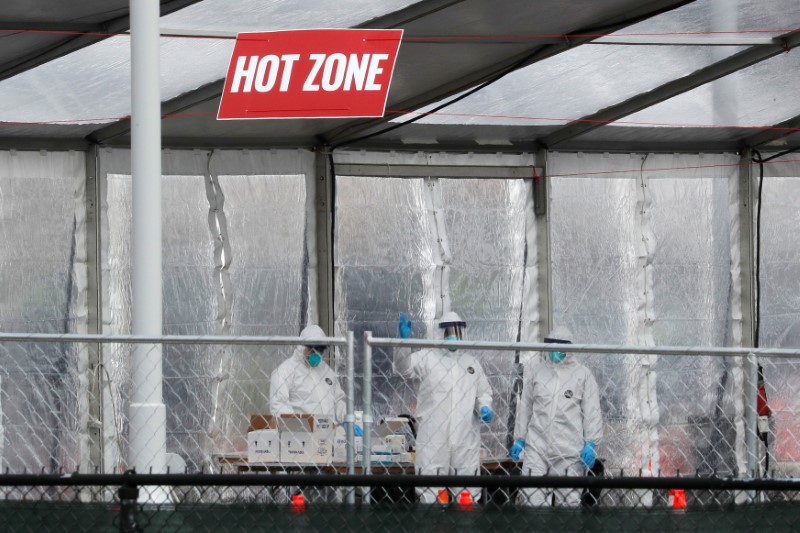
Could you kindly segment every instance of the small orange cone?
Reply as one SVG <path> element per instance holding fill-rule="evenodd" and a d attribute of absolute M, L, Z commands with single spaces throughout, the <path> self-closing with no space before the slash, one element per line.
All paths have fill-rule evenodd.
<path fill-rule="evenodd" d="M 305 512 L 305 500 L 303 494 L 296 494 L 292 496 L 291 508 L 292 512 Z"/>
<path fill-rule="evenodd" d="M 670 489 L 668 493 L 670 506 L 672 509 L 679 510 L 687 509 L 687 505 L 685 491 L 682 489 Z"/>
<path fill-rule="evenodd" d="M 440 489 L 438 492 L 437 499 L 437 503 L 442 504 L 448 504 L 449 502 L 449 493 L 447 489 Z"/>
<path fill-rule="evenodd" d="M 473 510 L 473 502 L 472 497 L 470 492 L 464 489 L 459 496 L 459 502 L 458 500 L 460 510 L 471 511 Z"/>

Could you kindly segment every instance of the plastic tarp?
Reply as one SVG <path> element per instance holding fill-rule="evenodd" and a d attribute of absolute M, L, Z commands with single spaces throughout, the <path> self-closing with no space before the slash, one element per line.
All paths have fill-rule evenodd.
<path fill-rule="evenodd" d="M 175 151 L 164 151 L 162 197 L 164 219 L 163 226 L 164 334 L 199 335 L 297 335 L 306 321 L 316 321 L 315 262 L 308 259 L 314 242 L 307 192 L 314 157 L 305 150 L 265 151 Z M 212 452 L 221 453 L 246 449 L 245 434 L 250 415 L 268 413 L 269 376 L 272 370 L 292 352 L 293 347 L 266 348 L 230 345 L 164 345 L 164 401 L 167 408 L 167 451 L 181 454 L 191 470 L 207 466 Z M 104 182 L 102 210 L 103 233 L 104 333 L 129 333 L 130 329 L 130 277 L 131 183 L 128 150 L 106 150 L 100 156 L 101 178 Z M 111 383 L 121 388 L 105 400 L 114 404 L 108 412 L 120 417 L 112 424 L 108 419 L 106 439 L 114 441 L 122 434 L 127 410 L 128 346 L 109 346 L 104 355 Z M 107 447 L 106 468 L 113 468 L 120 453 L 124 458 L 124 440 Z"/>
<path fill-rule="evenodd" d="M 551 265 L 554 323 L 569 326 L 579 343 L 694 346 L 731 346 L 731 241 L 731 214 L 729 183 L 739 174 L 736 155 L 577 154 L 550 153 L 548 166 L 551 179 Z M 582 354 L 577 357 L 594 371 L 601 389 L 601 401 L 606 424 L 606 437 L 599 451 L 611 468 L 671 475 L 677 472 L 721 470 L 734 471 L 738 462 L 733 449 L 737 438 L 732 426 L 743 414 L 734 406 L 730 395 L 736 392 L 735 365 L 720 358 Z M 712 432 L 722 438 L 710 441 Z"/>
<path fill-rule="evenodd" d="M 467 323 L 467 338 L 486 340 L 534 340 L 537 334 L 535 308 L 536 296 L 530 280 L 536 280 L 535 233 L 530 228 L 533 212 L 531 180 L 498 179 L 429 178 L 421 165 L 419 178 L 405 178 L 337 176 L 336 189 L 335 281 L 335 311 L 337 331 L 353 330 L 358 340 L 366 330 L 379 337 L 396 337 L 399 312 L 405 311 L 414 323 L 413 337 L 441 339 L 435 320 L 443 310 L 456 310 Z M 494 392 L 495 420 L 485 431 L 483 443 L 491 458 L 507 456 L 507 426 L 514 377 L 514 352 L 472 352 L 481 360 Z M 377 424 L 383 417 L 415 412 L 415 386 L 392 373 L 392 349 L 373 351 L 373 412 Z M 531 156 L 391 154 L 392 164 L 454 164 L 453 173 L 458 176 L 458 164 L 481 164 L 532 166 Z M 354 153 L 337 156 L 336 162 L 365 163 L 385 160 L 384 154 Z M 358 361 L 355 373 L 360 376 L 364 366 Z"/>
<path fill-rule="evenodd" d="M 800 162 L 796 152 L 779 157 L 764 165 L 760 230 L 758 234 L 761 240 L 760 279 L 761 296 L 760 301 L 760 346 L 800 349 L 800 217 L 796 200 L 800 195 Z M 776 437 L 773 452 L 778 463 L 794 463 L 795 469 L 784 473 L 796 476 L 796 466 L 800 459 L 800 377 L 800 366 L 796 360 L 762 358 L 767 395 L 774 418 L 773 430 Z M 758 184 L 759 166 L 753 165 L 754 181 Z M 762 157 L 766 159 L 773 154 L 763 152 Z"/>
<path fill-rule="evenodd" d="M 83 193 L 86 172 L 84 154 L 79 152 L 4 152 L 0 153 L 0 294 L 0 330 L 7 332 L 48 333 L 85 333 L 87 296 L 85 237 L 85 207 Z M 85 393 L 78 386 L 86 370 L 86 352 L 68 343 L 2 343 L 0 349 L 0 467 L 17 472 L 63 465 L 70 469 L 81 463 L 87 450 L 82 446 L 87 427 Z"/>

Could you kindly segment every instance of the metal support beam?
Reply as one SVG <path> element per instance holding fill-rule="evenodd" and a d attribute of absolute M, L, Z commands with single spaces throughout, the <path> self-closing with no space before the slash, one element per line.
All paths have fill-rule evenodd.
<path fill-rule="evenodd" d="M 740 238 L 739 243 L 740 265 L 739 280 L 741 287 L 741 294 L 740 299 L 742 318 L 741 330 L 742 334 L 741 346 L 750 347 L 754 346 L 755 328 L 754 318 L 755 314 L 755 296 L 756 292 L 754 274 L 755 257 L 754 210 L 756 200 L 756 194 L 752 179 L 751 150 L 744 150 L 741 155 L 738 182 L 739 199 L 737 209 L 737 219 L 740 226 L 739 232 Z"/>
<path fill-rule="evenodd" d="M 746 138 L 742 141 L 742 145 L 749 148 L 760 148 L 764 145 L 794 134 L 800 133 L 800 115 L 798 115 L 764 130 L 756 134 Z M 782 148 L 776 146 L 775 150 L 779 152 Z"/>
<path fill-rule="evenodd" d="M 756 290 L 754 274 L 755 262 L 755 241 L 754 209 L 757 194 L 753 183 L 751 159 L 752 155 L 751 150 L 747 149 L 741 152 L 739 171 L 736 187 L 738 194 L 738 203 L 736 213 L 736 221 L 739 225 L 738 262 L 738 281 L 737 285 L 740 289 L 738 306 L 734 305 L 733 308 L 739 307 L 741 314 L 740 330 L 742 347 L 753 347 L 755 336 L 755 300 Z M 757 395 L 757 358 L 752 354 L 742 360 L 743 389 L 742 394 L 745 433 L 741 437 L 745 451 L 744 456 L 745 468 L 751 474 L 757 471 L 756 405 Z"/>
<path fill-rule="evenodd" d="M 318 306 L 319 325 L 328 335 L 332 335 L 334 327 L 334 311 L 333 307 L 334 297 L 333 230 L 334 175 L 329 163 L 330 148 L 326 146 L 319 146 L 315 153 L 315 173 L 316 179 L 315 201 L 316 223 L 317 295 Z"/>
<path fill-rule="evenodd" d="M 535 171 L 532 167 L 490 166 L 426 165 L 364 164 L 347 164 L 337 163 L 336 168 L 338 174 L 346 176 L 387 177 L 425 177 L 448 178 L 467 178 L 530 179 L 535 175 Z"/>
<path fill-rule="evenodd" d="M 737 71 L 773 57 L 789 50 L 800 44 L 800 32 L 790 32 L 774 39 L 771 45 L 756 46 L 700 69 L 685 77 L 671 81 L 652 90 L 635 96 L 625 101 L 579 119 L 542 138 L 539 142 L 547 148 L 551 148 L 566 140 L 571 139 L 646 108 Z"/>
<path fill-rule="evenodd" d="M 98 158 L 97 148 L 93 147 L 86 154 L 86 171 L 84 196 L 86 213 L 85 222 L 85 232 L 87 275 L 87 334 L 102 334 L 102 298 L 101 293 L 102 277 L 100 242 L 100 233 L 101 229 L 99 199 Z M 89 419 L 89 456 L 90 464 L 85 466 L 90 473 L 103 468 L 102 397 L 102 350 L 100 345 L 95 343 L 86 343 L 89 369 L 88 399 Z"/>
<path fill-rule="evenodd" d="M 539 330 L 542 337 L 550 331 L 552 324 L 551 285 L 550 224 L 548 204 L 549 200 L 548 153 L 544 150 L 538 150 L 536 157 L 536 167 L 542 169 L 540 174 L 533 181 L 534 209 L 536 220 L 536 231 L 538 275 L 537 290 L 539 299 L 538 303 L 539 319 Z"/>
<path fill-rule="evenodd" d="M 512 72 L 594 40 L 599 35 L 612 33 L 628 26 L 694 1 L 695 0 L 656 0 L 648 2 L 643 2 L 636 8 L 606 20 L 598 21 L 594 26 L 577 29 L 571 33 L 580 37 L 566 37 L 557 43 L 544 45 L 540 43 L 522 52 L 515 54 L 484 68 L 470 72 L 456 79 L 430 90 L 425 91 L 403 101 L 391 103 L 393 108 L 411 111 L 490 81 L 494 81 Z M 333 145 L 345 144 L 356 136 L 362 136 L 383 125 L 395 117 L 393 116 L 355 121 L 327 132 L 321 136 Z"/>
<path fill-rule="evenodd" d="M 412 110 L 461 92 L 503 74 L 553 56 L 593 40 L 591 36 L 611 33 L 627 26 L 695 1 L 691 0 L 653 0 L 625 13 L 599 23 L 591 27 L 581 28 L 572 33 L 588 35 L 587 37 L 559 39 L 557 43 L 544 44 L 538 41 L 536 46 L 483 69 L 470 73 L 455 80 L 402 101 L 392 103 L 393 107 Z M 465 0 L 428 0 L 419 2 L 397 12 L 354 26 L 358 28 L 395 28 L 410 25 L 415 21 L 455 6 Z M 219 97 L 224 89 L 224 78 L 164 103 L 162 107 L 162 114 L 175 113 Z M 375 119 L 359 119 L 315 137 L 319 139 L 327 139 L 327 143 L 338 142 L 383 125 L 394 117 L 386 116 Z M 118 136 L 125 135 L 131 130 L 127 119 L 97 130 L 87 137 L 91 141 L 103 144 Z"/>

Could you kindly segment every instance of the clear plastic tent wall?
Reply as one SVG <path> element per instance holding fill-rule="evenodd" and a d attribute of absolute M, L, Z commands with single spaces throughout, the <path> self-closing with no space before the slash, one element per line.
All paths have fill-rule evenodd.
<path fill-rule="evenodd" d="M 737 346 L 737 325 L 731 320 L 733 296 L 731 248 L 738 238 L 731 233 L 737 198 L 729 193 L 729 183 L 739 175 L 737 155 L 580 154 L 552 153 L 548 157 L 552 188 L 550 205 L 554 323 L 570 326 L 578 342 L 601 344 L 700 346 Z M 600 453 L 612 468 L 672 475 L 678 472 L 737 472 L 743 465 L 734 453 L 738 437 L 733 425 L 741 423 L 743 414 L 732 402 L 731 395 L 741 395 L 741 362 L 709 357 L 671 357 L 583 354 L 578 357 L 594 371 L 599 383 L 607 436 Z M 711 435 L 722 435 L 722 444 L 709 440 Z"/>
<path fill-rule="evenodd" d="M 536 339 L 536 266 L 532 179 L 458 179 L 458 165 L 533 166 L 533 156 L 414 154 L 391 154 L 391 164 L 419 164 L 420 177 L 386 178 L 337 176 L 335 260 L 336 314 L 337 331 L 353 330 L 358 340 L 366 330 L 380 337 L 397 337 L 399 312 L 405 312 L 414 322 L 414 337 L 442 339 L 435 320 L 445 311 L 454 310 L 467 322 L 467 337 L 473 339 L 507 341 Z M 471 352 L 480 359 L 494 392 L 495 421 L 484 430 L 483 444 L 489 457 L 505 457 L 515 366 L 514 352 Z M 393 349 L 373 351 L 373 399 L 376 424 L 383 418 L 415 413 L 416 404 L 415 386 L 392 373 Z M 374 163 L 387 160 L 385 154 L 344 153 L 335 155 L 337 163 Z M 431 178 L 425 174 L 425 164 L 453 164 L 453 178 Z M 359 377 L 364 370 L 360 362 L 355 370 Z"/>
<path fill-rule="evenodd" d="M 800 161 L 795 153 L 785 155 L 763 165 L 763 172 L 760 238 L 761 242 L 760 285 L 762 293 L 760 307 L 761 322 L 760 345 L 765 346 L 797 349 L 800 345 L 800 249 L 800 214 L 797 207 L 797 199 L 800 195 Z M 800 433 L 800 372 L 793 362 L 775 358 L 760 361 L 763 366 L 768 397 L 774 416 L 775 445 L 772 452 L 778 465 L 796 465 L 800 460 L 800 448 L 797 437 Z M 754 182 L 758 183 L 761 175 L 759 167 L 754 167 Z M 796 476 L 796 470 L 785 470 L 781 472 Z M 774 154 L 762 153 L 763 158 L 767 159 Z"/>
<path fill-rule="evenodd" d="M 305 150 L 263 151 L 167 150 L 163 157 L 163 281 L 164 335 L 297 335 L 304 324 L 316 321 L 316 274 L 313 260 L 313 209 L 309 209 L 307 192 L 314 158 Z M 211 464 L 212 454 L 246 449 L 246 431 L 252 414 L 268 413 L 269 376 L 274 368 L 291 353 L 291 347 L 257 348 L 231 345 L 164 345 L 164 400 L 167 410 L 167 452 L 180 454 L 191 471 Z M 129 150 L 103 150 L 100 154 L 102 209 L 104 334 L 130 333 L 130 275 L 131 187 Z M 115 413 L 116 421 L 106 424 L 105 468 L 111 468 L 127 455 L 124 435 L 127 413 L 130 345 L 110 347 L 104 355 L 111 394 L 106 396 L 107 413 Z"/>
<path fill-rule="evenodd" d="M 82 333 L 86 331 L 86 261 L 84 232 L 86 212 L 84 198 L 85 154 L 81 152 L 4 152 L 0 153 L 0 291 L 0 329 L 5 332 Z M 86 449 L 81 447 L 81 436 L 87 429 L 86 392 L 78 387 L 86 369 L 86 352 L 71 344 L 7 344 L 0 347 L 0 468 L 18 471 L 60 465 L 70 470 L 79 464 Z"/>
<path fill-rule="evenodd" d="M 738 157 L 732 154 L 548 154 L 549 236 L 535 233 L 532 179 L 460 179 L 458 166 L 533 167 L 533 156 L 461 154 L 337 152 L 334 165 L 365 163 L 419 165 L 418 177 L 337 177 L 335 213 L 335 332 L 371 330 L 376 336 L 395 337 L 400 310 L 413 317 L 415 337 L 437 337 L 435 318 L 448 307 L 467 319 L 469 339 L 539 341 L 538 275 L 549 272 L 553 321 L 572 328 L 577 342 L 658 345 L 740 346 L 742 341 L 739 279 Z M 164 334 L 292 335 L 317 316 L 313 193 L 313 153 L 303 150 L 166 150 L 163 157 Z M 585 354 L 578 357 L 593 370 L 600 386 L 606 437 L 599 450 L 610 468 L 628 471 L 741 473 L 745 470 L 742 359 Z M 4 282 L 3 323 L 26 331 L 83 332 L 91 304 L 85 297 L 85 243 L 81 239 L 86 203 L 84 153 L 3 153 L 1 170 L 5 277 L 29 270 L 40 275 Z M 167 451 L 181 457 L 191 471 L 209 464 L 217 453 L 242 452 L 249 415 L 268 412 L 268 375 L 292 350 L 180 345 L 164 349 L 164 396 L 168 414 Z M 81 350 L 3 345 L 3 464 L 18 469 L 83 465 L 88 423 L 82 406 Z M 766 164 L 762 218 L 762 345 L 797 346 L 793 334 L 800 306 L 793 298 L 797 220 L 791 203 L 798 174 L 796 163 Z M 101 149 L 98 156 L 103 333 L 130 332 L 130 171 L 128 150 Z M 127 344 L 103 349 L 103 429 L 106 471 L 125 467 L 129 376 Z M 484 431 L 484 447 L 490 456 L 504 457 L 513 418 L 515 353 L 477 352 L 492 385 L 497 417 Z M 795 365 L 764 360 L 768 390 L 776 415 L 776 458 L 781 465 L 797 461 Z M 375 418 L 414 412 L 415 387 L 392 374 L 390 351 L 375 352 Z M 536 252 L 542 239 L 550 239 L 550 264 L 540 266 Z M 426 165 L 452 167 L 452 176 L 433 178 L 426 174 Z M 36 287 L 50 299 L 24 298 L 24 291 Z M 535 354 L 520 354 L 521 363 Z"/>

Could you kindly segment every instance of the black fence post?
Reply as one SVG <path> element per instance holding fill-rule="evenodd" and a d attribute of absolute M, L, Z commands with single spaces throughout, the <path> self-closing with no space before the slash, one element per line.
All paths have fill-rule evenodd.
<path fill-rule="evenodd" d="M 138 487 L 129 479 L 120 487 L 118 492 L 120 504 L 120 533 L 138 533 L 143 530 L 138 527 L 136 519 L 139 491 Z M 134 471 L 130 470 L 125 474 L 134 474 Z"/>

